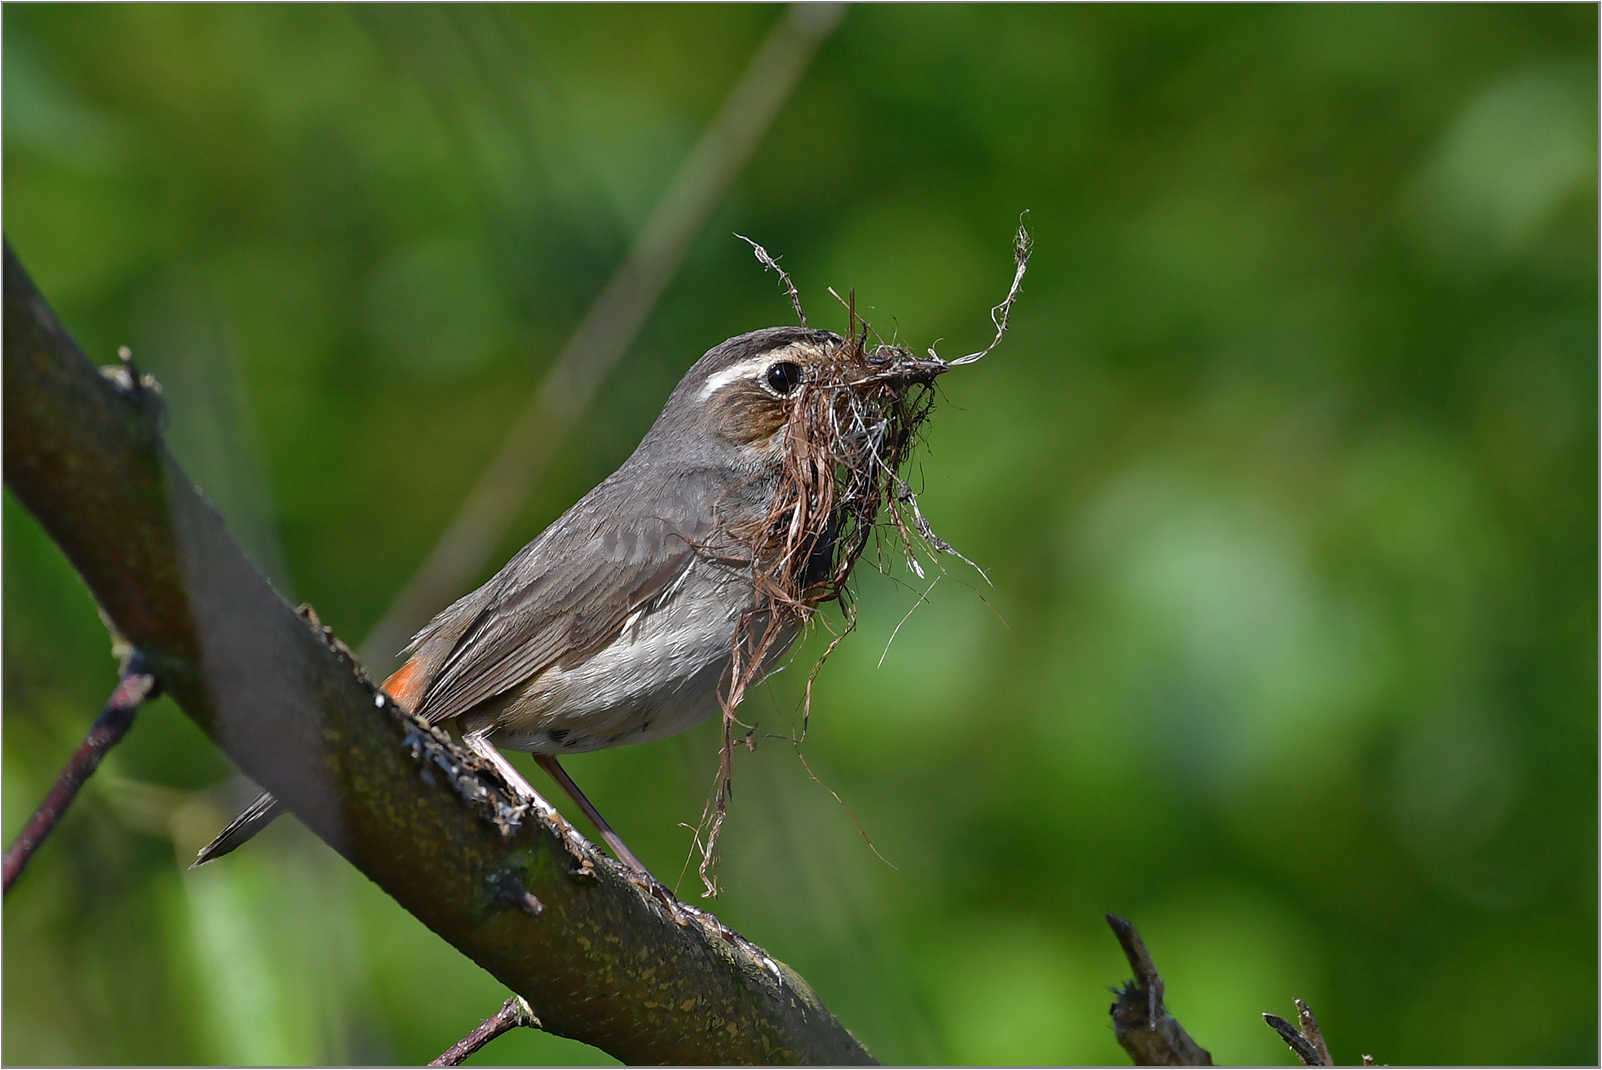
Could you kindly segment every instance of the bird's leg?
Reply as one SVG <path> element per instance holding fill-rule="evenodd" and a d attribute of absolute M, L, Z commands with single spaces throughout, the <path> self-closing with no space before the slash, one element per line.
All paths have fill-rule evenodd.
<path fill-rule="evenodd" d="M 535 755 L 535 760 L 564 790 L 596 828 L 618 859 L 652 885 L 661 886 L 600 814 L 554 757 Z M 485 733 L 464 733 L 462 739 L 469 750 L 495 767 L 509 786 L 544 818 L 555 823 L 560 828 L 572 830 L 555 808 L 536 791 L 509 760 L 490 742 Z"/>
<path fill-rule="evenodd" d="M 513 791 L 521 797 L 521 801 L 531 806 L 543 818 L 561 820 L 559 813 L 548 801 L 543 798 L 510 762 L 487 738 L 484 733 L 463 733 L 462 742 L 476 755 L 494 766 Z"/>
<path fill-rule="evenodd" d="M 530 806 L 562 840 L 567 849 L 579 866 L 575 872 L 593 874 L 593 863 L 587 852 L 594 849 L 562 816 L 557 810 L 534 789 L 522 775 L 488 739 L 484 733 L 464 733 L 462 737 L 464 743 L 473 753 L 494 766 L 508 786 L 526 804 Z"/>
<path fill-rule="evenodd" d="M 597 830 L 619 860 L 648 881 L 656 883 L 653 877 L 560 765 L 554 756 L 535 754 L 534 761 L 551 776 L 580 809 Z"/>

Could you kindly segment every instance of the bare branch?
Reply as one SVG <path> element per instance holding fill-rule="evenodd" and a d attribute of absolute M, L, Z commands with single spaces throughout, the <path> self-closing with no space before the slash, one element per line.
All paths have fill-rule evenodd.
<path fill-rule="evenodd" d="M 1313 1066 L 1331 1066 L 1334 1064 L 1326 1060 L 1312 1040 L 1299 1032 L 1297 1026 L 1280 1016 L 1265 1012 L 1263 1016 L 1265 1021 L 1290 1047 L 1304 1065 Z"/>
<path fill-rule="evenodd" d="M 326 630 L 298 616 L 246 558 L 161 441 L 159 398 L 145 384 L 102 377 L 62 328 L 7 245 L 4 252 L 3 459 L 5 481 L 76 567 L 118 634 L 143 653 L 149 672 L 244 771 L 418 919 L 540 1010 L 544 1030 L 595 1045 L 627 1063 L 861 1063 L 873 1061 L 800 977 L 712 917 L 630 877 L 559 819 L 520 808 L 495 770 L 431 727 L 399 713 Z"/>
<path fill-rule="evenodd" d="M 1297 1023 L 1293 1024 L 1285 1018 L 1268 1013 L 1263 1015 L 1265 1021 L 1290 1047 L 1304 1065 L 1326 1067 L 1335 1065 L 1315 1016 L 1306 1003 L 1299 999 L 1294 999 L 1297 1010 Z M 1365 1054 L 1361 1057 L 1363 1066 L 1371 1066 L 1375 1063 L 1370 1055 Z"/>
<path fill-rule="evenodd" d="M 497 1013 L 482 1023 L 427 1065 L 432 1066 L 457 1066 L 496 1037 L 519 1027 L 541 1028 L 541 1023 L 524 999 L 512 995 Z"/>
<path fill-rule="evenodd" d="M 1134 926 L 1125 919 L 1109 913 L 1105 917 L 1124 951 L 1135 978 L 1121 989 L 1114 989 L 1117 999 L 1111 1008 L 1116 1038 L 1137 1065 L 1190 1066 L 1213 1066 L 1209 1052 L 1198 1045 L 1169 1013 L 1163 1003 L 1164 986 L 1149 953 Z"/>
<path fill-rule="evenodd" d="M 140 654 L 134 653 L 129 659 L 118 683 L 103 710 L 71 757 L 44 800 L 6 851 L 3 860 L 3 892 L 8 893 L 14 882 L 26 868 L 40 845 L 52 833 L 85 782 L 96 770 L 107 752 L 122 739 L 132 724 L 138 707 L 159 693 L 159 685 Z"/>
<path fill-rule="evenodd" d="M 1298 1020 L 1302 1034 L 1312 1045 L 1326 1067 L 1334 1065 L 1316 1018 L 1308 1006 L 1301 999 L 1295 999 L 1294 1003 L 1298 1010 Z"/>
<path fill-rule="evenodd" d="M 815 51 L 840 20 L 843 4 L 795 4 L 782 15 L 638 234 L 628 255 L 612 275 L 508 432 L 499 452 L 480 476 L 426 562 L 400 594 L 360 648 L 364 663 L 382 669 L 391 665 L 403 645 L 424 622 L 467 587 L 505 533 L 566 434 L 572 429 L 602 381 L 626 350 L 685 256 L 802 76 Z"/>

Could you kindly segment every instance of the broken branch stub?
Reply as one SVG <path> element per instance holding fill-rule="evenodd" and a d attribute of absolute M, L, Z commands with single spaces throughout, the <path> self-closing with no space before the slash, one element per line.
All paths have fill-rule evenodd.
<path fill-rule="evenodd" d="M 1109 913 L 1105 916 L 1123 950 L 1135 977 L 1125 986 L 1114 990 L 1117 999 L 1110 1009 L 1116 1038 L 1137 1066 L 1213 1066 L 1210 1053 L 1194 1041 L 1165 1008 L 1163 983 L 1144 944 L 1134 926 L 1125 919 Z"/>
<path fill-rule="evenodd" d="M 1267 1025 L 1275 1031 L 1287 1044 L 1304 1066 L 1332 1066 L 1333 1064 L 1325 1059 L 1310 1038 L 1303 1035 L 1296 1026 L 1281 1016 L 1265 1012 L 1263 1017 Z"/>
<path fill-rule="evenodd" d="M 1335 1066 L 1334 1062 L 1316 1017 L 1306 1003 L 1300 999 L 1294 999 L 1297 1010 L 1297 1020 L 1295 1024 L 1280 1016 L 1264 1012 L 1263 1017 L 1266 1023 L 1283 1039 L 1304 1065 L 1313 1066 Z M 1364 1066 L 1376 1065 L 1371 1055 L 1363 1054 L 1360 1062 Z"/>

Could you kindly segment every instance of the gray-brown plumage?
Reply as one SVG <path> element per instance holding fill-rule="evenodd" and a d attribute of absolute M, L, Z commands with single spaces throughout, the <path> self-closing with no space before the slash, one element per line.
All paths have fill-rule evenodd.
<path fill-rule="evenodd" d="M 443 611 L 414 638 L 407 663 L 383 685 L 393 699 L 431 723 L 450 725 L 473 748 L 521 782 L 496 748 L 530 751 L 574 797 L 622 859 L 644 870 L 556 764 L 554 756 L 655 739 L 687 729 L 715 712 L 736 682 L 731 661 L 739 641 L 755 650 L 768 622 L 776 625 L 759 665 L 747 668 L 740 689 L 781 655 L 799 633 L 798 618 L 776 612 L 771 592 L 764 592 L 752 559 L 785 542 L 774 514 L 776 491 L 795 459 L 788 439 L 798 398 L 846 353 L 860 358 L 863 349 L 828 331 L 772 327 L 734 338 L 710 350 L 681 379 L 652 428 L 625 463 L 518 553 L 490 580 Z M 802 545 L 808 560 L 792 566 L 792 587 L 801 588 L 830 574 L 835 547 L 833 519 Z M 265 796 L 202 852 L 197 864 L 232 850 L 277 814 L 276 806 Z M 879 389 L 895 376 L 926 382 L 946 366 L 895 351 L 870 368 Z M 831 390 L 850 389 L 836 373 Z"/>

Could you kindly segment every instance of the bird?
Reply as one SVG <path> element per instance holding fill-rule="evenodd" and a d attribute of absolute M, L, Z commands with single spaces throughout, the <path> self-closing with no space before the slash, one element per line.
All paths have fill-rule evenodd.
<path fill-rule="evenodd" d="M 444 727 L 527 797 L 539 796 L 501 751 L 526 751 L 577 806 L 621 863 L 650 880 L 648 870 L 563 769 L 561 756 L 662 739 L 699 724 L 725 705 L 731 693 L 773 668 L 803 630 L 805 615 L 783 611 L 806 591 L 815 599 L 848 574 L 883 499 L 861 489 L 883 483 L 877 467 L 892 472 L 902 451 L 893 412 L 914 385 L 928 383 L 951 364 L 886 345 L 867 351 L 860 339 L 804 326 L 765 328 L 736 336 L 708 350 L 674 387 L 656 421 L 624 463 L 509 560 L 491 579 L 435 616 L 406 647 L 407 660 L 381 687 L 398 705 L 430 724 Z M 821 409 L 839 436 L 842 411 L 873 455 L 853 489 L 836 492 L 834 466 L 800 440 L 800 405 L 809 392 L 816 403 L 824 390 L 873 396 L 873 404 Z M 256 800 L 199 853 L 195 866 L 229 853 L 278 816 L 283 808 L 269 792 Z M 797 498 L 793 477 L 801 469 L 816 478 Z M 793 535 L 805 520 L 813 536 L 797 544 Z M 807 520 L 797 501 L 829 514 Z M 782 564 L 786 546 L 804 558 Z M 786 568 L 777 597 L 771 579 Z"/>

